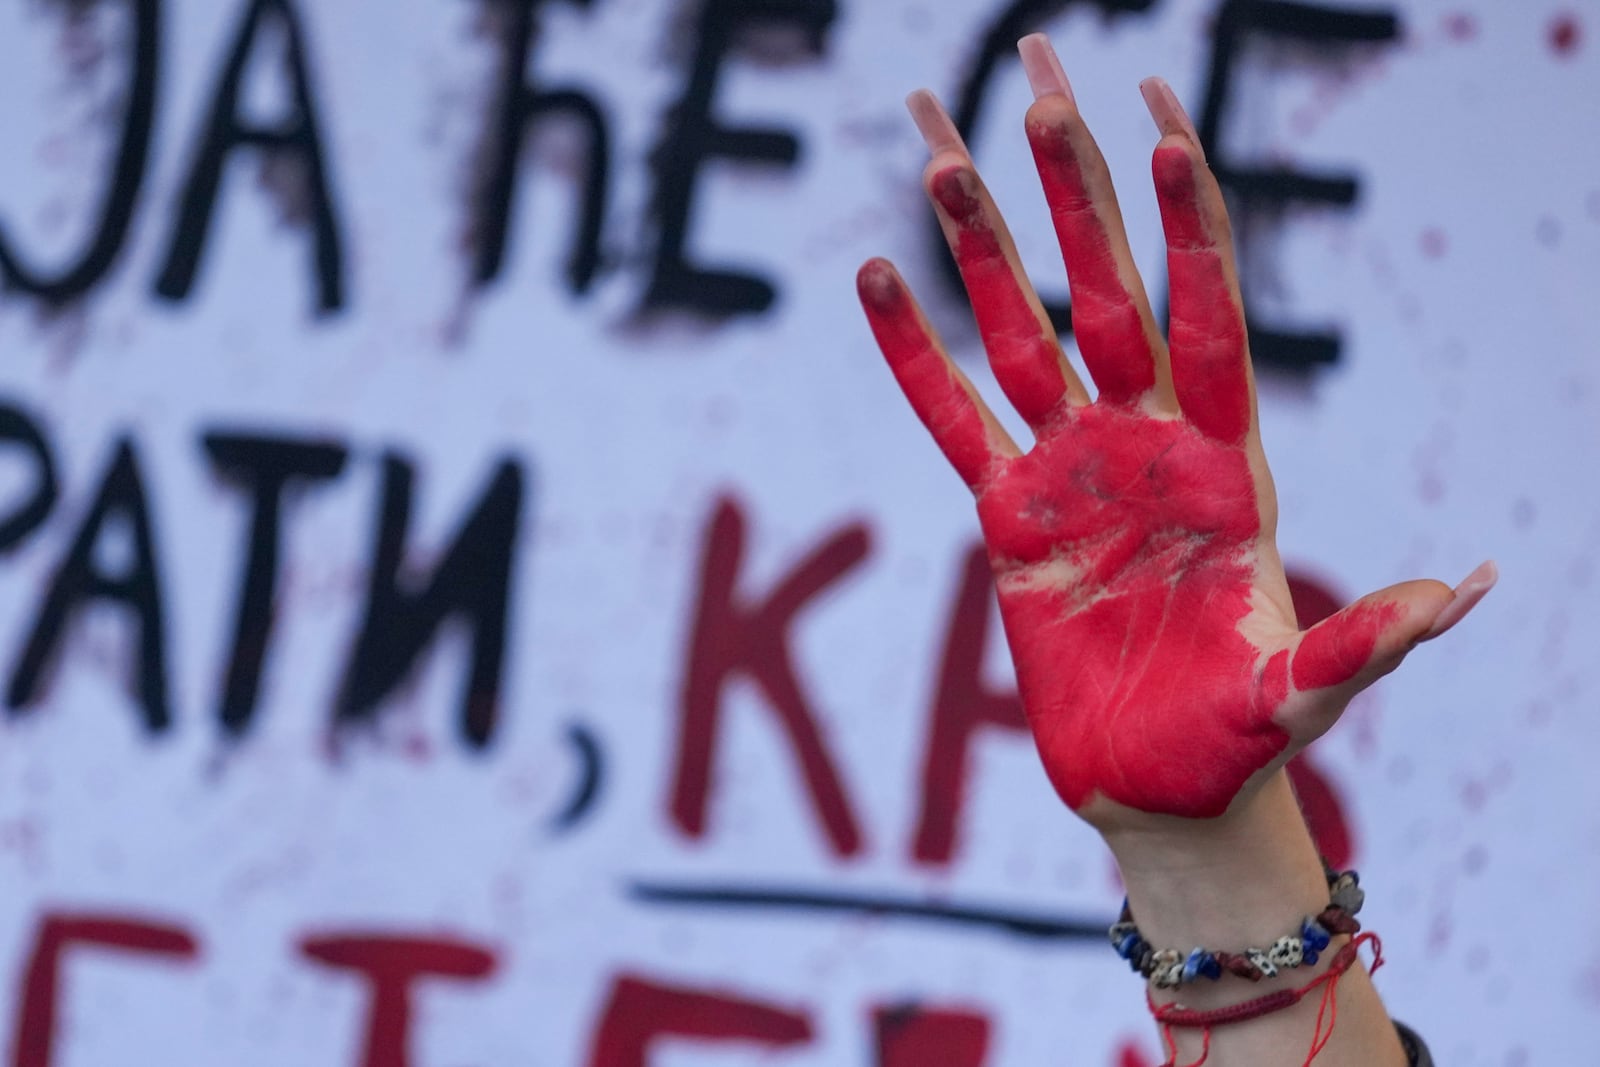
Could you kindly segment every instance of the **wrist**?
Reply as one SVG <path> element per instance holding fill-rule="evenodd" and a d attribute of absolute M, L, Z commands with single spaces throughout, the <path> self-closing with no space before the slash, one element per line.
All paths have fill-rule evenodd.
<path fill-rule="evenodd" d="M 1264 948 L 1280 938 L 1297 932 L 1304 917 L 1318 915 L 1330 902 L 1327 875 L 1284 772 L 1280 769 L 1217 820 L 1186 820 L 1164 817 L 1120 818 L 1103 833 L 1120 867 L 1132 912 L 1142 937 L 1156 948 L 1186 952 L 1195 947 L 1239 953 L 1250 947 Z M 1281 1010 L 1219 1029 L 1207 1039 L 1195 1031 L 1169 1032 L 1179 1063 L 1206 1056 L 1220 1067 L 1247 1064 L 1301 1062 L 1322 1031 L 1323 996 L 1318 993 Z M 1337 1026 L 1317 1063 L 1376 1067 L 1404 1063 L 1400 1044 L 1366 972 L 1358 965 L 1332 980 L 1339 988 L 1326 994 L 1337 999 Z M 1253 998 L 1305 986 L 1327 970 L 1349 937 L 1337 936 L 1315 964 L 1285 970 L 1255 983 L 1225 972 L 1217 981 L 1203 980 L 1172 989 L 1149 989 L 1152 1005 L 1179 1003 L 1198 1011 L 1235 1007 Z"/>
<path fill-rule="evenodd" d="M 1118 863 L 1135 920 L 1146 940 L 1157 947 L 1184 950 L 1197 946 L 1234 951 L 1270 943 L 1298 928 L 1301 918 L 1319 913 L 1330 901 L 1326 874 L 1285 775 L 1280 769 L 1220 818 L 1210 820 L 1150 819 L 1126 823 L 1106 832 L 1106 840 Z"/>

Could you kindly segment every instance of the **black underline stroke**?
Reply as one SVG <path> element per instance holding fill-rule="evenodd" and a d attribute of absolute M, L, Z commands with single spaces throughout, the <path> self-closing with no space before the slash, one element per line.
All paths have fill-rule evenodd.
<path fill-rule="evenodd" d="M 910 898 L 786 888 L 762 888 L 722 885 L 671 885 L 637 881 L 628 887 L 629 897 L 642 903 L 671 906 L 823 913 L 851 913 L 876 917 L 900 918 L 960 926 L 994 929 L 1032 939 L 1076 941 L 1082 940 L 1105 941 L 1108 923 L 992 908 L 935 903 Z"/>

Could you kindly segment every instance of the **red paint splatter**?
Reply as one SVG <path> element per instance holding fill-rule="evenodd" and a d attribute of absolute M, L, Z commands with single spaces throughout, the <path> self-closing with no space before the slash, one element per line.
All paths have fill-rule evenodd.
<path fill-rule="evenodd" d="M 1580 24 L 1576 16 L 1569 13 L 1560 14 L 1550 22 L 1547 35 L 1548 44 L 1552 51 L 1559 56 L 1566 57 L 1574 53 L 1581 38 Z"/>
<path fill-rule="evenodd" d="M 1443 21 L 1444 32 L 1449 39 L 1460 42 L 1470 41 L 1477 37 L 1479 29 L 1476 17 L 1469 13 L 1460 12 L 1447 15 Z"/>
<path fill-rule="evenodd" d="M 1153 1067 L 1154 1060 L 1145 1056 L 1137 1043 L 1131 1040 L 1125 1040 L 1118 1049 L 1114 1063 L 1115 1067 Z"/>
<path fill-rule="evenodd" d="M 1600 1006 L 1600 958 L 1597 958 L 1580 973 L 1578 984 L 1579 991 L 1582 996 L 1596 1006 Z"/>
<path fill-rule="evenodd" d="M 1537 514 L 1536 505 L 1529 497 L 1519 497 L 1513 503 L 1511 516 L 1514 526 L 1522 531 L 1531 528 L 1534 524 Z"/>
<path fill-rule="evenodd" d="M 1440 912 L 1433 917 L 1430 923 L 1427 935 L 1426 944 L 1428 951 L 1432 953 L 1441 953 L 1449 944 L 1453 934 L 1453 921 L 1448 913 Z"/>

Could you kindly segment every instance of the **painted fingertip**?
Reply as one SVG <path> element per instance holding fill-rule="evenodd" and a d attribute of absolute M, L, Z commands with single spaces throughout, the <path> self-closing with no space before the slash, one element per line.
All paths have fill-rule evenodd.
<path fill-rule="evenodd" d="M 930 192 L 937 203 L 952 220 L 965 225 L 978 219 L 982 210 L 981 188 L 975 173 L 965 164 L 951 166 L 934 175 L 930 183 Z"/>
<path fill-rule="evenodd" d="M 1036 99 L 1049 95 L 1062 95 L 1075 105 L 1075 99 L 1069 80 L 1057 54 L 1046 35 L 1041 32 L 1023 37 L 1018 43 L 1018 49 L 1025 74 Z"/>
<path fill-rule="evenodd" d="M 934 94 L 929 89 L 919 89 L 907 96 L 906 105 L 931 154 L 935 155 L 947 149 L 954 149 L 966 153 L 965 144 L 953 121 Z"/>
<path fill-rule="evenodd" d="M 1202 161 L 1205 157 L 1199 136 L 1189 116 L 1168 84 L 1161 77 L 1150 77 L 1141 82 L 1139 88 L 1154 122 L 1162 135 L 1177 133 L 1187 137 L 1200 153 Z"/>
<path fill-rule="evenodd" d="M 856 278 L 858 294 L 863 300 L 874 306 L 884 306 L 892 300 L 896 286 L 896 279 L 894 268 L 882 257 L 875 257 L 865 262 L 858 270 Z"/>
<path fill-rule="evenodd" d="M 1438 637 L 1453 627 L 1473 609 L 1495 585 L 1498 579 L 1498 568 L 1491 559 L 1481 564 L 1455 588 L 1453 598 L 1438 615 L 1429 629 L 1420 640 L 1425 641 Z"/>

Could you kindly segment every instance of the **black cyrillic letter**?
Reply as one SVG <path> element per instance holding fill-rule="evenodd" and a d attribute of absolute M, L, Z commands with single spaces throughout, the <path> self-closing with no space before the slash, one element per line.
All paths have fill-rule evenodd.
<path fill-rule="evenodd" d="M 90 243 L 77 260 L 52 276 L 22 264 L 0 228 L 0 274 L 6 286 L 41 297 L 52 304 L 63 304 L 85 293 L 109 270 L 119 253 L 130 224 L 145 172 L 156 105 L 160 30 L 160 0 L 131 0 L 133 25 L 129 48 L 132 68 L 122 126 L 122 137 L 103 197 L 99 224 Z"/>
<path fill-rule="evenodd" d="M 285 490 L 291 483 L 304 480 L 328 480 L 340 474 L 348 452 L 340 443 L 297 442 L 271 437 L 207 433 L 202 440 L 218 473 L 252 491 L 253 506 L 232 647 L 229 655 L 220 718 L 227 733 L 237 737 L 247 732 L 254 712 L 260 674 L 275 617 L 274 603 L 278 568 L 280 514 Z"/>
<path fill-rule="evenodd" d="M 1398 19 L 1392 12 L 1347 10 L 1279 0 L 1225 0 L 1215 20 L 1212 59 L 1198 130 L 1217 180 L 1234 200 L 1236 245 L 1242 265 L 1247 265 L 1250 248 L 1261 229 L 1253 221 L 1275 222 L 1286 206 L 1300 201 L 1348 208 L 1356 199 L 1359 184 L 1352 174 L 1314 174 L 1284 167 L 1235 165 L 1220 141 L 1231 81 L 1245 41 L 1252 36 L 1278 37 L 1315 45 L 1345 45 L 1394 41 L 1399 35 Z M 1341 342 L 1337 332 L 1297 333 L 1267 328 L 1252 320 L 1248 324 L 1252 358 L 1259 364 L 1300 372 L 1338 361 Z M 1251 306 L 1246 285 L 1246 307 Z"/>
<path fill-rule="evenodd" d="M 225 161 L 232 150 L 246 145 L 296 159 L 304 204 L 314 232 L 315 265 L 320 313 L 335 311 L 343 306 L 342 256 L 339 227 L 328 183 L 299 21 L 289 0 L 253 0 L 228 58 L 199 149 L 183 193 L 168 255 L 155 291 L 172 301 L 187 298 L 203 255 Z M 293 110 L 279 125 L 268 127 L 246 126 L 238 114 L 239 98 L 246 67 L 268 16 L 274 16 L 282 27 L 286 71 L 292 92 Z"/>
<path fill-rule="evenodd" d="M 705 0 L 696 32 L 697 46 L 685 90 L 670 114 L 666 134 L 653 155 L 656 183 L 651 213 L 659 230 L 652 277 L 644 302 L 647 308 L 680 308 L 717 315 L 763 311 L 773 303 L 777 292 L 767 280 L 753 275 L 697 267 L 686 259 L 685 247 L 701 164 L 714 157 L 792 165 L 799 156 L 799 141 L 786 130 L 726 127 L 718 124 L 711 113 L 720 66 L 733 48 L 738 31 L 753 23 L 782 23 L 804 31 L 814 52 L 822 52 L 823 34 L 836 15 L 835 0 Z"/>
<path fill-rule="evenodd" d="M 123 603 L 136 617 L 140 634 L 138 693 L 147 730 L 160 733 L 170 725 L 164 654 L 163 618 L 157 565 L 145 494 L 134 447 L 127 438 L 120 441 L 98 494 L 51 584 L 34 627 L 10 682 L 7 701 L 14 713 L 39 699 L 41 675 L 74 613 L 91 600 L 102 599 Z M 118 574 L 103 571 L 97 550 L 107 526 L 125 522 L 129 544 L 128 559 Z"/>
<path fill-rule="evenodd" d="M 589 140 L 589 160 L 582 191 L 583 207 L 566 269 L 569 283 L 574 293 L 586 291 L 600 265 L 600 235 L 604 219 L 609 165 L 609 146 L 605 116 L 590 96 L 575 88 L 539 88 L 528 83 L 526 70 L 536 28 L 536 7 L 544 0 L 495 0 L 508 10 L 509 26 L 490 151 L 489 167 L 477 218 L 474 281 L 481 287 L 495 280 L 502 269 L 509 229 L 514 213 L 517 166 L 526 129 L 541 119 L 564 115 L 582 126 Z M 572 0 L 585 7 L 591 6 L 594 0 Z"/>
<path fill-rule="evenodd" d="M 366 615 L 353 648 L 336 707 L 336 720 L 346 723 L 373 719 L 380 702 L 404 679 L 443 623 L 459 615 L 472 633 L 472 664 L 462 697 L 460 732 L 469 744 L 481 748 L 491 740 L 497 719 L 509 589 L 512 579 L 523 484 L 522 470 L 512 459 L 500 462 L 488 487 L 426 584 L 402 578 L 404 548 L 411 507 L 413 466 L 393 452 L 385 457 L 383 499 L 370 577 Z"/>
<path fill-rule="evenodd" d="M 1001 60 L 1016 60 L 1017 41 L 1045 22 L 1076 6 L 1092 6 L 1108 17 L 1121 13 L 1144 13 L 1154 6 L 1157 0 L 1013 0 L 990 24 L 968 74 L 958 92 L 952 118 L 969 146 L 975 146 L 979 120 L 990 84 Z M 960 274 L 936 219 L 930 211 L 930 237 L 932 253 L 953 295 L 964 302 L 968 299 Z M 1071 332 L 1070 303 L 1064 298 L 1042 299 L 1042 303 L 1055 328 L 1062 333 Z"/>

